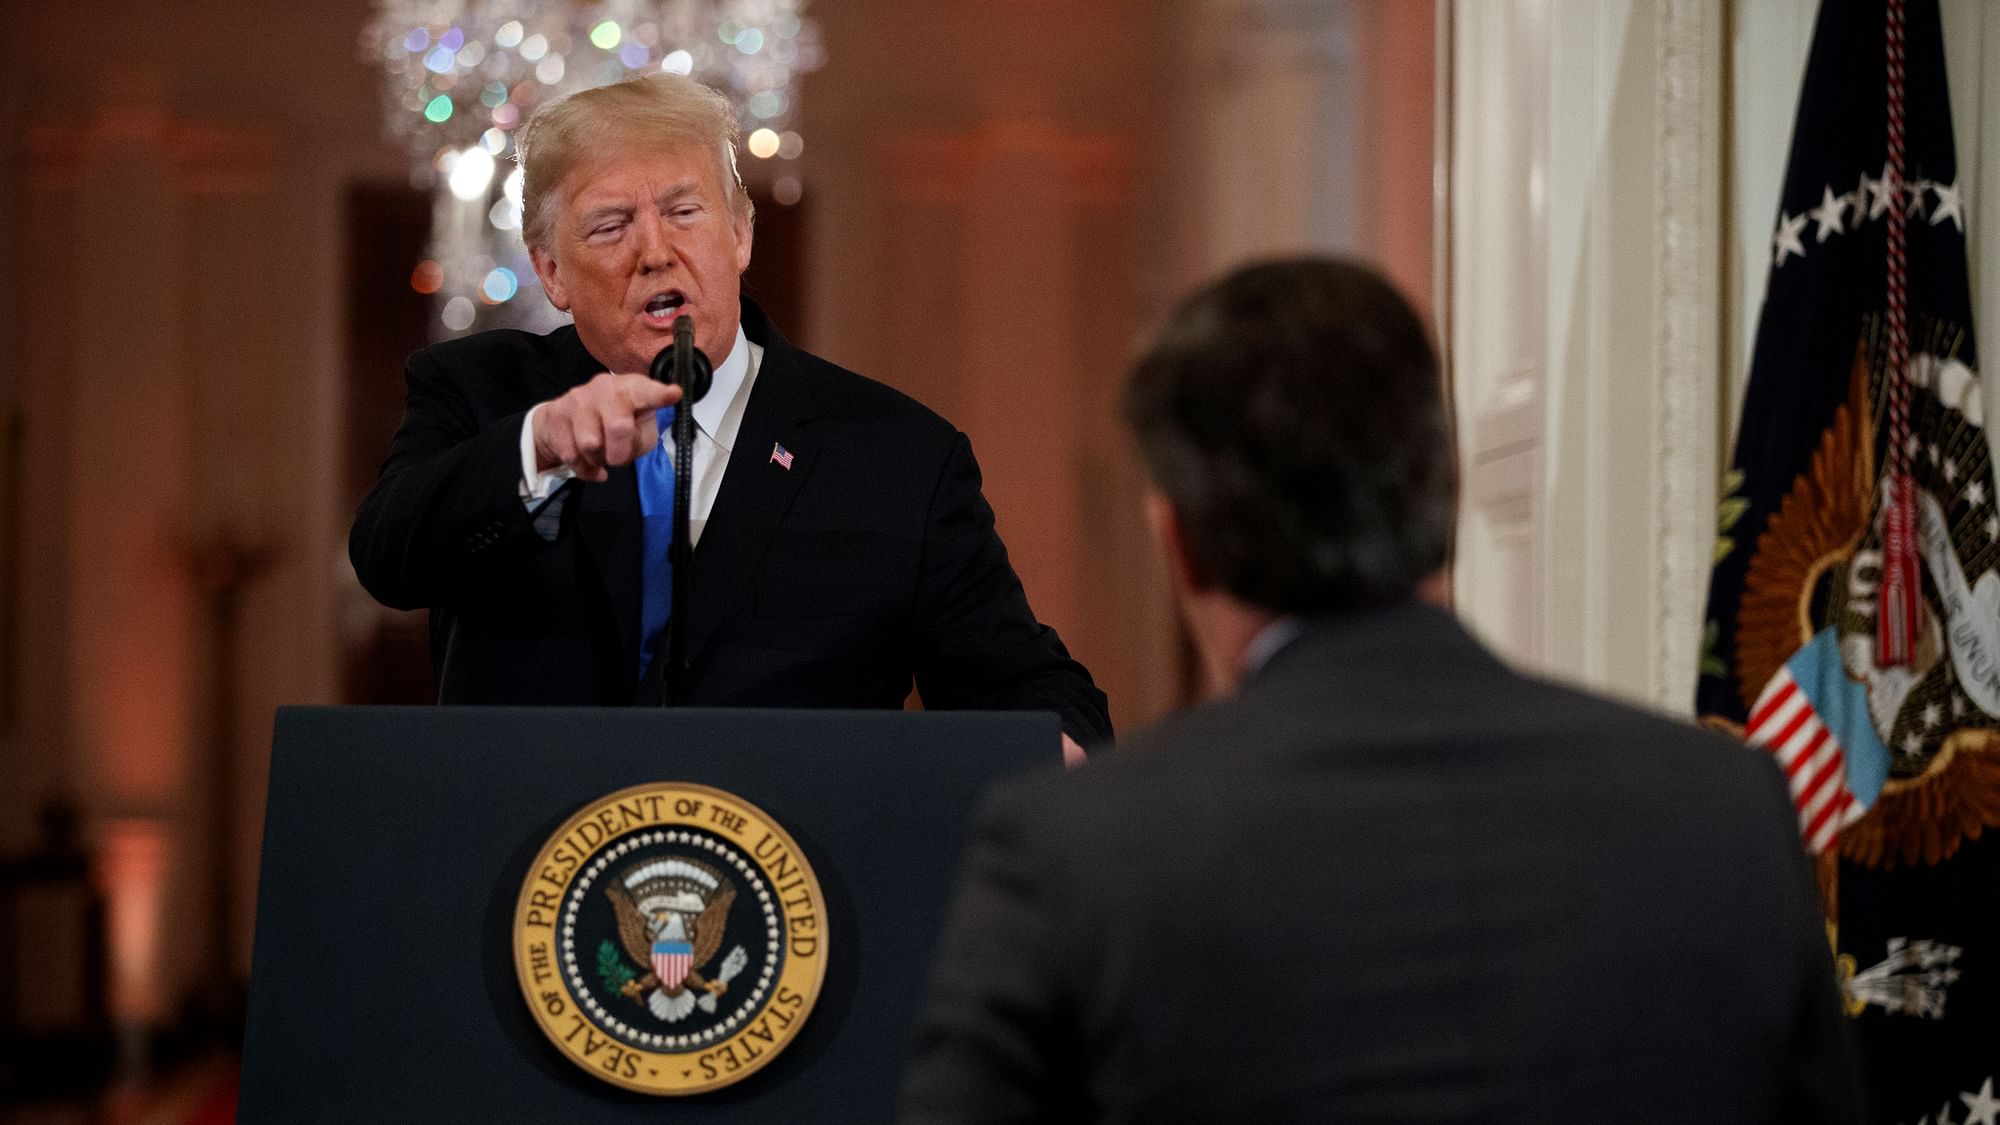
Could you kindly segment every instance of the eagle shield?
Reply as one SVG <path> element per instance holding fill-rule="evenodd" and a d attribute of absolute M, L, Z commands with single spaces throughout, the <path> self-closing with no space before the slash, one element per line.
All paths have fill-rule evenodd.
<path fill-rule="evenodd" d="M 651 964 L 654 974 L 662 981 L 683 982 L 693 967 L 693 945 L 685 941 L 654 941 L 651 952 Z"/>

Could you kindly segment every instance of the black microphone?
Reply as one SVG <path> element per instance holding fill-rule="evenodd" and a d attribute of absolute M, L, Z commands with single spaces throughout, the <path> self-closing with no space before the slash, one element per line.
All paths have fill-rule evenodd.
<path fill-rule="evenodd" d="M 682 404 L 691 405 L 702 400 L 712 385 L 713 373 L 711 361 L 695 344 L 692 318 L 682 314 L 674 323 L 674 342 L 656 354 L 648 372 L 655 381 L 681 386 L 684 392 Z"/>
<path fill-rule="evenodd" d="M 673 441 L 675 488 L 672 538 L 669 553 L 672 570 L 669 616 L 661 680 L 661 705 L 676 705 L 685 698 L 690 674 L 687 622 L 693 552 L 689 540 L 689 525 L 695 426 L 691 407 L 705 396 L 714 380 L 711 361 L 696 345 L 692 318 L 682 314 L 674 323 L 674 342 L 656 355 L 648 372 L 654 380 L 679 386 L 684 391 L 669 434 L 661 435 L 661 441 Z"/>

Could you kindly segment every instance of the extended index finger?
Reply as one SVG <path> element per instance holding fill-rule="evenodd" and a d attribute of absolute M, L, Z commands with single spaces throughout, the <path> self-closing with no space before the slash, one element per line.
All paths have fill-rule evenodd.
<path fill-rule="evenodd" d="M 681 388 L 673 385 L 656 381 L 645 375 L 635 374 L 622 374 L 617 377 L 623 390 L 635 413 L 654 410 L 676 404 L 682 396 Z"/>

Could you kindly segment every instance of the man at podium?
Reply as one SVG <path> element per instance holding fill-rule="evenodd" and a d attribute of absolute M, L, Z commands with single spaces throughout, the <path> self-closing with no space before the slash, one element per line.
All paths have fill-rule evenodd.
<path fill-rule="evenodd" d="M 406 418 L 351 530 L 350 555 L 363 586 L 387 606 L 429 609 L 433 663 L 443 704 L 657 704 L 663 689 L 675 478 L 663 433 L 680 393 L 645 374 L 685 316 L 714 371 L 712 390 L 695 404 L 685 673 L 676 677 L 676 700 L 693 706 L 901 707 L 913 682 L 927 707 L 1058 712 L 1069 755 L 1112 734 L 1104 695 L 1054 632 L 1036 620 L 996 531 L 966 436 L 912 399 L 793 347 L 738 285 L 751 256 L 754 211 L 735 168 L 736 120 L 723 96 L 682 76 L 657 74 L 580 93 L 540 110 L 518 142 L 525 171 L 523 234 L 547 297 L 575 323 L 545 335 L 498 330 L 430 346 L 408 360 Z"/>
<path fill-rule="evenodd" d="M 1441 604 L 1456 486 L 1440 370 L 1417 314 L 1377 275 L 1347 263 L 1313 260 L 1251 266 L 1197 293 L 1177 310 L 1130 382 L 1125 403 L 1157 489 L 1147 508 L 1220 699 L 1175 717 L 1082 770 L 1023 778 L 991 797 L 974 835 L 907 1082 L 906 1122 L 1697 1122 L 1860 1121 L 1858 1093 L 1828 947 L 1783 777 L 1769 756 L 1687 726 L 1514 673 L 1485 650 Z"/>

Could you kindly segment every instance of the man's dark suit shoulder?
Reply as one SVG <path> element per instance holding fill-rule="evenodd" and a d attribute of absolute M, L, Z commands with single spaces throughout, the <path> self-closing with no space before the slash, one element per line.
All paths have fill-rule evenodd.
<path fill-rule="evenodd" d="M 513 384 L 532 374 L 560 380 L 554 368 L 566 352 L 574 353 L 579 360 L 586 357 L 572 327 L 565 326 L 544 334 L 515 329 L 492 329 L 434 343 L 413 352 L 406 366 L 409 371 L 419 374 L 434 372 L 458 380 L 470 380 L 474 383 Z"/>
<path fill-rule="evenodd" d="M 492 329 L 433 343 L 417 350 L 413 355 L 425 357 L 442 366 L 462 366 L 486 372 L 506 365 L 550 359 L 565 335 L 573 335 L 574 329 L 566 326 L 547 333 L 537 333 L 516 329 Z"/>
<path fill-rule="evenodd" d="M 863 427 L 891 427 L 901 440 L 918 442 L 920 448 L 946 449 L 960 433 L 952 423 L 904 392 L 808 352 L 793 349 L 805 379 L 815 412 L 814 423 L 826 422 Z"/>
<path fill-rule="evenodd" d="M 1140 824 L 1164 833 L 1183 830 L 1203 807 L 1226 810 L 1216 793 L 1266 778 L 1339 777 L 1346 769 L 1503 768 L 1534 770 L 1569 797 L 1593 796 L 1609 816 L 1635 829 L 1634 812 L 1653 829 L 1685 812 L 1753 830 L 1766 843 L 1788 847 L 1789 801 L 1782 774 L 1768 755 L 1679 720 L 1511 671 L 1483 651 L 1426 685 L 1422 674 L 1410 674 L 1388 706 L 1377 684 L 1344 691 L 1333 683 L 1354 669 L 1325 670 L 1325 683 L 1297 669 L 1275 669 L 1271 679 L 1226 699 L 1201 704 L 1167 716 L 1081 772 L 1037 772 L 996 788 L 996 802 L 1053 834 L 1048 852 L 1091 855 Z"/>
<path fill-rule="evenodd" d="M 574 328 L 566 325 L 545 334 L 513 329 L 492 329 L 434 343 L 411 353 L 404 364 L 408 393 L 443 411 L 460 426 L 478 430 L 558 395 L 602 371 L 576 339 Z"/>

